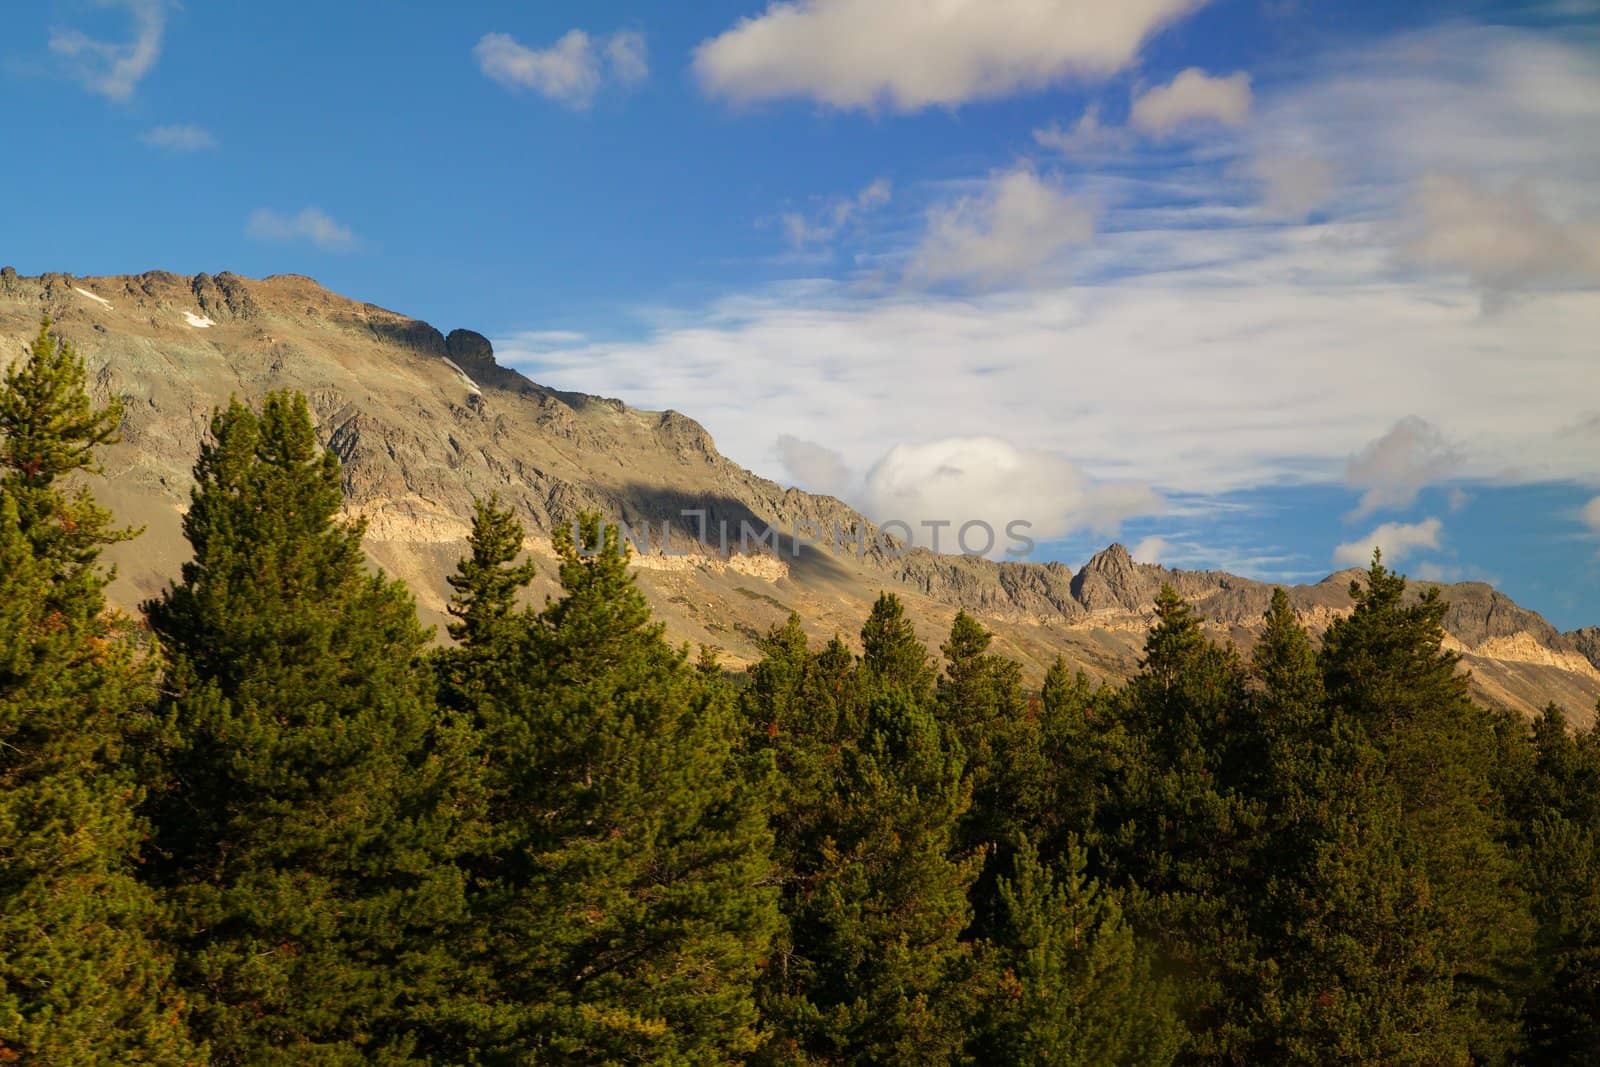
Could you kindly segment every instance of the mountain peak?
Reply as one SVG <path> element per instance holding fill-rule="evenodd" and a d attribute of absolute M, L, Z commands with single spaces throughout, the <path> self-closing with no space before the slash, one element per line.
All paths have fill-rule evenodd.
<path fill-rule="evenodd" d="M 1072 593 L 1078 601 L 1091 611 L 1115 610 L 1137 612 L 1153 600 L 1159 581 L 1151 572 L 1159 569 L 1138 565 L 1122 543 L 1114 543 L 1093 556 L 1076 575 L 1072 583 Z"/>
<path fill-rule="evenodd" d="M 1084 571 L 1099 573 L 1132 573 L 1136 565 L 1128 549 L 1119 542 L 1114 542 L 1105 549 L 1093 555 L 1083 568 Z"/>

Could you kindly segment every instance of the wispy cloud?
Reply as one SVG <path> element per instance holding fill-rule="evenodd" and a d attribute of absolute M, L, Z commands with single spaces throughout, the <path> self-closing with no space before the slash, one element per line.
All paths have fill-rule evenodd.
<path fill-rule="evenodd" d="M 1337 175 L 1335 169 L 1323 159 L 1305 155 L 1267 155 L 1252 162 L 1253 173 L 1263 184 L 1262 208 L 1267 217 L 1295 221 L 1301 221 L 1329 200 L 1337 188 Z"/>
<path fill-rule="evenodd" d="M 210 131 L 197 125 L 181 124 L 157 126 L 139 134 L 139 140 L 146 145 L 172 152 L 189 153 L 211 150 L 218 147 L 218 141 Z"/>
<path fill-rule="evenodd" d="M 1065 248 L 1086 243 L 1094 235 L 1094 213 L 1088 204 L 1025 166 L 990 175 L 977 193 L 935 206 L 929 213 L 927 232 L 912 254 L 905 276 L 916 284 L 951 282 L 990 286 L 1014 283 L 1055 259 Z"/>
<path fill-rule="evenodd" d="M 1125 149 L 1131 144 L 1128 130 L 1102 121 L 1099 104 L 1091 104 L 1070 127 L 1063 128 L 1058 122 L 1033 131 L 1033 138 L 1040 147 L 1070 156 L 1107 150 Z"/>
<path fill-rule="evenodd" d="M 1362 538 L 1338 545 L 1333 553 L 1333 563 L 1343 566 L 1362 566 L 1370 562 L 1375 549 L 1381 550 L 1384 559 L 1392 563 L 1399 561 L 1421 549 L 1438 549 L 1442 522 L 1436 518 L 1429 518 L 1414 524 L 1387 523 L 1378 527 Z"/>
<path fill-rule="evenodd" d="M 788 211 L 779 217 L 791 245 L 797 250 L 830 243 L 855 221 L 890 202 L 893 190 L 892 183 L 886 178 L 879 178 L 852 195 L 830 199 L 819 211 L 809 213 Z"/>
<path fill-rule="evenodd" d="M 607 83 L 625 88 L 635 86 L 649 77 L 646 39 L 641 33 L 626 29 L 599 40 L 580 29 L 572 29 L 547 49 L 529 48 L 506 33 L 485 33 L 473 50 L 482 74 L 508 89 L 530 91 L 577 110 L 587 109 Z"/>
<path fill-rule="evenodd" d="M 788 434 L 780 434 L 776 440 L 777 454 L 786 472 L 800 485 L 813 492 L 843 497 L 851 492 L 853 477 L 843 458 L 838 452 L 823 445 Z"/>
<path fill-rule="evenodd" d="M 118 102 L 130 98 L 141 80 L 152 70 L 160 56 L 169 6 L 168 0 L 98 0 L 100 6 L 125 10 L 132 19 L 132 34 L 127 40 L 111 41 L 91 37 L 78 30 L 63 29 L 53 32 L 50 41 L 51 51 L 65 60 L 74 77 L 88 90 Z"/>
<path fill-rule="evenodd" d="M 322 250 L 339 252 L 352 251 L 359 247 L 360 242 L 352 230 L 316 207 L 307 207 L 294 214 L 284 214 L 268 209 L 259 209 L 251 214 L 246 227 L 247 234 L 256 239 L 279 243 L 308 243 Z"/>
<path fill-rule="evenodd" d="M 1567 222 L 1554 218 L 1527 183 L 1496 191 L 1459 176 L 1435 173 L 1423 176 L 1416 193 L 1417 230 L 1405 252 L 1418 263 L 1466 274 L 1482 290 L 1488 308 L 1498 308 L 1509 294 L 1543 283 L 1582 282 L 1600 286 L 1600 224 Z"/>
<path fill-rule="evenodd" d="M 1593 393 L 1573 386 L 1592 379 L 1600 303 L 1593 286 L 1541 284 L 1493 315 L 1482 315 L 1479 285 L 1463 271 L 1417 264 L 1402 252 L 1414 235 L 1416 185 L 1427 173 L 1463 174 L 1480 188 L 1504 190 L 1532 174 L 1546 215 L 1560 221 L 1600 217 L 1600 142 L 1584 134 L 1600 116 L 1600 57 L 1581 45 L 1513 30 L 1455 26 L 1306 59 L 1296 77 L 1254 86 L 1247 124 L 1215 127 L 1200 152 L 1181 139 L 1130 137 L 1115 167 L 1056 155 L 1047 170 L 1022 164 L 935 189 L 929 224 L 881 253 L 916 285 L 866 287 L 847 276 L 744 289 L 697 307 L 641 313 L 639 339 L 616 343 L 524 343 L 514 335 L 496 341 L 504 359 L 559 387 L 600 390 L 646 407 L 671 407 L 688 394 L 725 453 L 773 477 L 787 474 L 774 440 L 782 434 L 826 443 L 849 471 L 869 471 L 896 447 L 941 441 L 994 436 L 1061 458 L 1092 484 L 1143 485 L 1170 499 L 1294 485 L 1345 486 L 1354 457 L 1413 417 L 1437 432 L 1441 448 L 1405 448 L 1360 475 L 1355 488 L 1398 506 L 1420 484 L 1600 479 L 1598 453 L 1573 437 L 1596 424 Z M 1275 219 L 1262 216 L 1265 182 L 1257 160 L 1313 160 L 1325 164 L 1290 176 L 1302 185 Z M 782 376 L 750 377 L 750 365 L 785 368 Z"/>
<path fill-rule="evenodd" d="M 897 0 L 792 0 L 772 4 L 763 14 L 746 18 L 696 49 L 693 68 L 706 92 L 740 103 L 802 97 L 842 109 L 885 107 L 905 112 L 1034 90 L 1071 77 L 1102 79 L 1129 67 L 1151 35 L 1202 5 L 1205 0 L 1137 0 L 1114 4 L 1093 4 L 1078 0 Z"/>
<path fill-rule="evenodd" d="M 1186 125 L 1207 122 L 1239 127 L 1249 116 L 1252 102 L 1251 79 L 1247 73 L 1239 72 L 1224 77 L 1210 75 L 1198 68 L 1190 68 L 1181 72 L 1168 84 L 1148 89 L 1134 99 L 1130 114 L 1130 125 L 1144 132 L 1157 135 L 1167 135 Z"/>
<path fill-rule="evenodd" d="M 1348 462 L 1346 477 L 1350 485 L 1365 490 L 1358 506 L 1348 517 L 1352 520 L 1362 518 L 1379 509 L 1410 507 L 1422 489 L 1451 475 L 1461 464 L 1461 454 L 1448 443 L 1436 426 L 1417 416 L 1408 416 L 1399 420 L 1384 434 L 1367 445 Z"/>

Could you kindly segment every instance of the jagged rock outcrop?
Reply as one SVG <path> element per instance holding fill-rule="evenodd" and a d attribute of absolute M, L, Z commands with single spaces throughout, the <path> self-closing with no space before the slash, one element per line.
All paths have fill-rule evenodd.
<path fill-rule="evenodd" d="M 490 340 L 472 330 L 441 331 L 406 315 L 341 297 L 298 274 L 251 280 L 226 272 L 187 277 L 158 270 L 127 277 L 26 276 L 0 269 L 0 365 L 22 352 L 47 312 L 84 353 L 96 390 L 125 400 L 124 442 L 107 455 L 107 475 L 94 489 L 126 521 L 148 527 L 143 538 L 112 553 L 121 570 L 113 595 L 131 609 L 175 575 L 187 552 L 179 528 L 195 457 L 213 410 L 233 395 L 255 402 L 270 389 L 295 388 L 309 397 L 323 441 L 342 457 L 349 512 L 368 521 L 367 547 L 374 561 L 410 583 L 427 618 L 443 622 L 447 575 L 462 549 L 474 498 L 496 493 L 517 508 L 531 529 L 529 549 L 548 562 L 548 531 L 588 508 L 628 524 L 652 552 L 638 561 L 641 585 L 675 638 L 717 646 L 732 665 L 754 658 L 756 637 L 798 609 L 817 637 L 855 633 L 880 588 L 899 591 L 925 640 L 938 644 L 958 607 L 978 614 L 997 633 L 997 650 L 1018 658 L 1036 678 L 1058 655 L 1102 678 L 1134 671 L 1157 593 L 1165 582 L 1195 603 L 1215 635 L 1249 645 L 1271 596 L 1271 586 L 1222 573 L 1175 570 L 1136 562 L 1122 545 L 1112 545 L 1076 570 L 1062 563 L 1006 562 L 901 550 L 843 502 L 763 480 L 721 456 L 706 429 L 679 411 L 642 412 L 613 399 L 548 389 L 497 363 Z M 1482 697 L 1529 712 L 1554 699 L 1579 718 L 1591 715 L 1600 690 L 1600 628 L 1563 635 L 1485 584 L 1445 586 L 1451 607 L 1445 623 Z M 1298 614 L 1316 634 L 1350 607 L 1350 571 L 1288 590 Z M 687 510 L 703 514 L 707 544 L 696 543 Z M 554 589 L 553 567 L 544 566 L 535 599 Z M 671 549 L 687 556 L 661 555 L 667 526 Z M 739 548 L 747 526 L 760 540 Z"/>
<path fill-rule="evenodd" d="M 451 359 L 469 370 L 490 368 L 496 366 L 492 344 L 488 338 L 472 330 L 458 328 L 450 332 L 445 339 L 446 352 Z"/>
<path fill-rule="evenodd" d="M 1598 668 L 1600 668 L 1600 626 L 1590 626 L 1573 631 L 1566 635 L 1576 649 Z"/>
<path fill-rule="evenodd" d="M 216 322 L 245 320 L 256 316 L 260 310 L 243 280 L 230 272 L 223 272 L 214 278 L 204 273 L 196 275 L 189 284 L 202 316 Z M 156 279 L 148 274 L 140 278 L 140 290 L 152 297 L 159 291 L 160 284 L 173 276 Z M 129 294 L 133 293 L 133 286 L 128 285 Z"/>
<path fill-rule="evenodd" d="M 1094 556 L 1073 578 L 1071 589 L 1074 598 L 1091 612 L 1117 611 L 1135 613 L 1143 605 L 1152 602 L 1161 585 L 1160 568 L 1143 568 L 1134 562 L 1124 546 L 1115 543 Z"/>

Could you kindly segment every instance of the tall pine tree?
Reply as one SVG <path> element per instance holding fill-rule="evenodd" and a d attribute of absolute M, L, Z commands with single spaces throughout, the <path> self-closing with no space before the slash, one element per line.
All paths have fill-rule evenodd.
<path fill-rule="evenodd" d="M 1250 1058 L 1255 1062 L 1441 1064 L 1462 1062 L 1467 1049 L 1449 1027 L 1451 982 L 1439 952 L 1427 881 L 1414 848 L 1402 829 L 1394 791 L 1384 780 L 1382 760 L 1352 721 L 1327 703 L 1315 652 L 1281 588 L 1275 591 L 1251 665 L 1256 683 L 1248 744 L 1260 755 L 1259 773 L 1249 776 L 1247 787 L 1263 807 L 1263 824 L 1242 891 L 1261 962 L 1259 1005 Z"/>
<path fill-rule="evenodd" d="M 147 609 L 172 662 L 168 685 L 178 739 L 156 809 L 162 857 L 157 874 L 176 912 L 176 934 L 185 951 L 182 977 L 195 1003 L 195 1027 L 211 1044 L 216 1062 L 397 1063 L 456 1057 L 449 1023 L 459 991 L 452 941 L 466 917 L 463 881 L 453 856 L 471 835 L 470 747 L 464 730 L 435 713 L 423 657 L 429 639 L 402 584 L 366 570 L 361 549 L 364 524 L 339 522 L 340 470 L 336 457 L 318 447 L 304 398 L 273 393 L 258 414 L 236 401 L 216 415 L 195 470 L 196 487 L 183 527 L 195 554 L 176 585 Z"/>
<path fill-rule="evenodd" d="M 69 491 L 72 476 L 97 470 L 95 450 L 115 441 L 121 411 L 115 403 L 97 409 L 86 392 L 84 366 L 70 344 L 53 336 L 47 319 L 26 358 L 9 370 L 0 386 L 0 1059 L 45 1065 L 184 1064 L 200 1059 L 184 1028 L 182 1001 L 170 984 L 171 959 L 156 939 L 159 914 L 155 896 L 134 878 L 146 829 L 134 812 L 141 791 L 129 762 L 132 751 L 150 738 L 155 666 L 125 618 L 107 612 L 103 595 L 110 575 L 97 564 L 101 548 L 123 538 L 81 484 Z"/>
<path fill-rule="evenodd" d="M 749 717 L 774 727 L 765 731 L 783 766 L 805 768 L 805 788 L 787 791 L 776 819 L 779 855 L 784 857 L 784 908 L 789 930 L 765 982 L 763 1004 L 775 1033 L 760 1062 L 910 1064 L 948 1061 L 961 1056 L 977 996 L 977 975 L 970 946 L 960 939 L 972 916 L 967 900 L 979 859 L 960 850 L 957 827 L 970 802 L 959 747 L 934 712 L 931 663 L 896 597 L 880 596 L 862 630 L 863 654 L 854 671 L 837 639 L 815 657 L 807 655 L 797 625 L 772 635 L 767 662 L 754 671 Z"/>
<path fill-rule="evenodd" d="M 1184 997 L 1193 1058 L 1214 1061 L 1237 1059 L 1248 1038 L 1248 1018 L 1259 971 L 1245 903 L 1246 873 L 1262 819 L 1260 807 L 1242 786 L 1248 765 L 1239 727 L 1246 711 L 1245 671 L 1235 650 L 1209 641 L 1194 610 L 1168 585 L 1160 592 L 1140 671 L 1123 692 L 1121 715 L 1127 732 L 1121 763 L 1100 816 L 1098 843 L 1115 887 L 1134 892 L 1129 912 L 1140 934 L 1152 938 L 1187 986 Z"/>
<path fill-rule="evenodd" d="M 591 514 L 554 535 L 564 596 L 537 612 L 512 610 L 513 597 L 532 571 L 514 563 L 523 534 L 511 513 L 490 502 L 476 511 L 471 555 L 453 581 L 460 647 L 444 657 L 456 700 L 480 722 L 493 834 L 477 864 L 483 881 L 478 900 L 494 995 L 503 1003 L 482 1038 L 486 1057 L 509 1062 L 737 1062 L 761 1043 L 753 987 L 777 922 L 762 776 L 747 774 L 736 749 L 737 723 L 726 682 L 666 643 L 629 571 L 625 546 Z"/>
<path fill-rule="evenodd" d="M 1453 979 L 1456 1011 L 1454 1025 L 1480 1061 L 1503 1062 L 1517 1049 L 1523 969 L 1530 953 L 1532 925 L 1527 902 L 1505 843 L 1509 830 L 1494 775 L 1498 747 L 1494 718 L 1469 699 L 1467 677 L 1458 670 L 1459 656 L 1445 649 L 1442 621 L 1446 608 L 1435 587 L 1408 599 L 1405 578 L 1384 568 L 1377 552 L 1364 582 L 1352 582 L 1353 613 L 1332 623 L 1324 636 L 1321 657 L 1328 699 L 1361 728 L 1381 756 L 1401 806 L 1403 828 L 1421 852 L 1438 924 L 1439 946 Z"/>

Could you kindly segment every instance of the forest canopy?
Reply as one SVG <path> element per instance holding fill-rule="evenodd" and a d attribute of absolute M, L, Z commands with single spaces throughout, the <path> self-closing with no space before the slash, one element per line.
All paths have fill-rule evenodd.
<path fill-rule="evenodd" d="M 107 607 L 103 548 L 128 537 L 90 492 L 98 452 L 116 440 L 120 408 L 91 401 L 81 360 L 48 324 L 0 385 L 0 1061 L 36 1064 L 695 1063 L 808 1064 L 1589 1064 L 1600 1045 L 1600 738 L 1552 707 L 1532 721 L 1475 704 L 1443 636 L 1437 591 L 1417 595 L 1375 555 L 1347 615 L 1311 635 L 1279 591 L 1249 654 L 1210 638 L 1193 606 L 1163 590 L 1136 675 L 1123 686 L 1096 684 L 1060 660 L 1037 685 L 963 612 L 936 651 L 920 642 L 896 596 L 882 594 L 852 641 L 811 642 L 798 615 L 764 636 L 761 661 L 738 676 L 668 640 L 630 574 L 627 546 L 593 514 L 553 534 L 561 596 L 530 604 L 522 522 L 495 498 L 477 503 L 468 553 L 451 576 L 449 643 L 434 642 L 404 584 L 368 567 L 361 522 L 342 520 L 339 460 L 319 445 L 304 397 L 283 393 L 216 411 L 197 461 L 183 575 L 132 619 Z"/>

